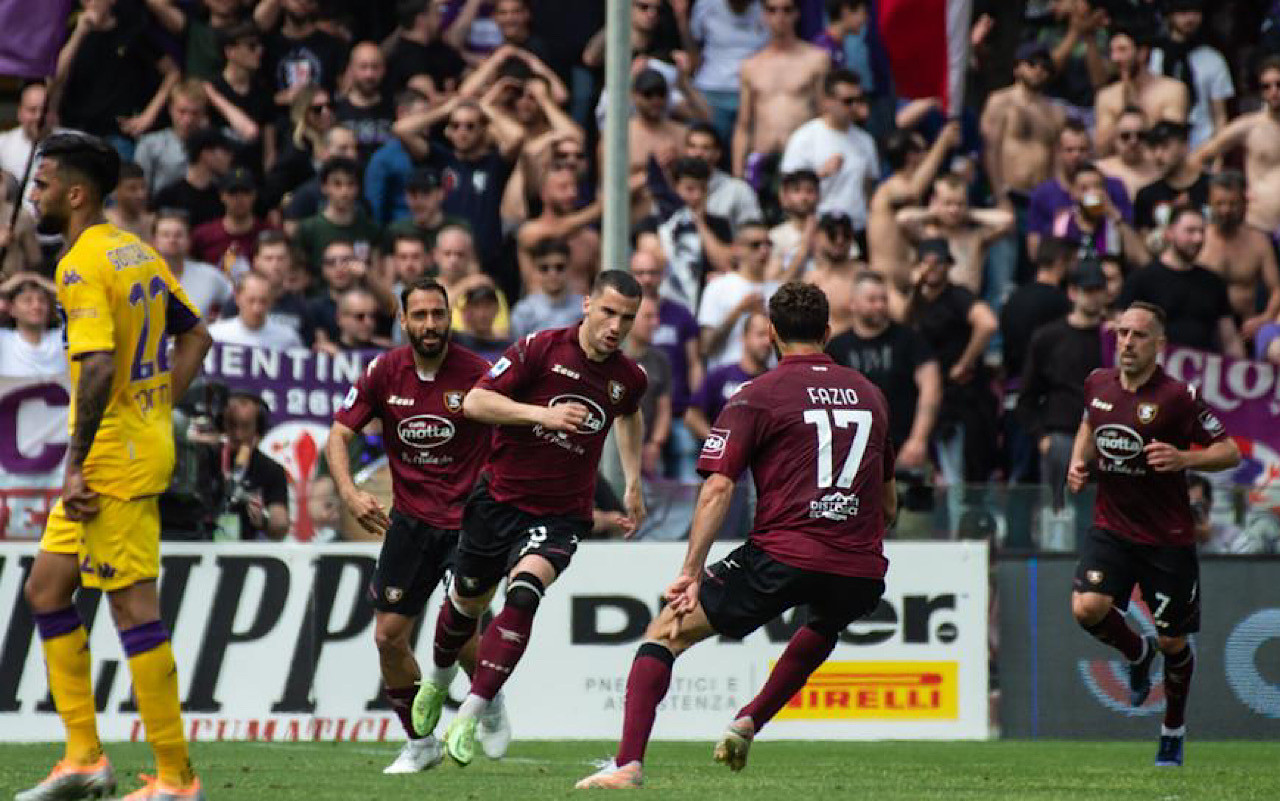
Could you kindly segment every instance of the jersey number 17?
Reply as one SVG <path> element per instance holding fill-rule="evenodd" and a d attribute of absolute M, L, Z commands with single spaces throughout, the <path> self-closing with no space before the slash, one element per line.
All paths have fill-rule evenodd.
<path fill-rule="evenodd" d="M 833 487 L 834 447 L 833 424 L 835 428 L 846 429 L 852 425 L 854 429 L 853 440 L 834 485 L 842 489 L 849 489 L 853 483 L 862 460 L 869 440 L 872 426 L 872 414 L 870 410 L 846 409 L 829 410 L 823 409 L 812 409 L 804 411 L 803 418 L 805 423 L 815 426 L 818 441 L 817 456 L 817 487 L 823 489 Z"/>

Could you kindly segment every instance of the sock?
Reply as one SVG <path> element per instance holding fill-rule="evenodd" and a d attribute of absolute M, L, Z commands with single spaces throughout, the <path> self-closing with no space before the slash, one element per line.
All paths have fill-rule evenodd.
<path fill-rule="evenodd" d="M 1129 662 L 1138 662 L 1144 655 L 1145 642 L 1125 621 L 1123 615 L 1113 606 L 1101 621 L 1091 626 L 1082 627 L 1096 639 L 1120 651 Z"/>
<path fill-rule="evenodd" d="M 477 629 L 478 619 L 468 616 L 458 609 L 450 596 L 447 593 L 437 618 L 433 648 L 433 659 L 437 668 L 450 668 L 456 665 L 459 653 Z"/>
<path fill-rule="evenodd" d="M 1161 732 L 1161 736 L 1185 737 L 1186 729 L 1185 725 L 1182 726 L 1175 729 L 1172 729 L 1167 726 L 1162 725 Z"/>
<path fill-rule="evenodd" d="M 646 642 L 639 647 L 628 677 L 625 697 L 623 731 L 615 761 L 619 768 L 633 761 L 642 761 L 656 716 L 657 706 L 664 699 L 669 687 L 674 656 L 668 648 L 658 643 Z"/>
<path fill-rule="evenodd" d="M 530 636 L 535 610 L 517 607 L 507 604 L 489 626 L 480 641 L 471 690 L 472 694 L 486 701 L 493 698 L 510 676 L 526 649 Z"/>
<path fill-rule="evenodd" d="M 384 691 L 409 739 L 419 739 L 420 735 L 416 734 L 413 726 L 411 710 L 413 700 L 417 692 L 417 685 L 412 685 L 407 687 L 398 688 L 384 687 Z"/>
<path fill-rule="evenodd" d="M 89 765 L 98 761 L 102 755 L 102 749 L 96 728 L 95 701 L 92 689 L 90 656 L 87 633 L 74 605 L 59 611 L 34 615 L 42 643 L 47 669 L 48 684 L 57 710 L 63 721 L 66 732 L 64 760 L 74 765 Z"/>
<path fill-rule="evenodd" d="M 1164 683 L 1166 699 L 1166 707 L 1163 724 L 1166 729 L 1181 729 L 1185 724 L 1185 714 L 1195 662 L 1194 654 L 1188 644 L 1180 653 L 1165 656 L 1164 665 Z"/>
<path fill-rule="evenodd" d="M 463 717 L 477 717 L 486 711 L 492 699 L 487 699 L 470 692 L 459 705 L 458 716 Z"/>
<path fill-rule="evenodd" d="M 821 634 L 805 625 L 794 634 L 786 649 L 774 667 L 760 693 L 739 712 L 735 719 L 746 716 L 751 718 L 757 732 L 779 712 L 804 685 L 808 678 L 826 659 L 833 649 L 837 638 Z"/>
<path fill-rule="evenodd" d="M 167 631 L 159 620 L 119 632 L 133 679 L 134 692 L 147 736 L 157 759 L 157 772 L 162 783 L 175 788 L 187 788 L 195 779 L 183 733 L 176 667 Z"/>

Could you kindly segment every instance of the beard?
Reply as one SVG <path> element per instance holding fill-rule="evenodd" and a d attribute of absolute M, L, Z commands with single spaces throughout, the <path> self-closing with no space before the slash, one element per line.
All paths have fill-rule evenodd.
<path fill-rule="evenodd" d="M 420 356 L 427 359 L 438 358 L 445 351 L 450 339 L 450 330 L 446 329 L 440 336 L 439 340 L 433 343 L 427 343 L 425 339 L 426 333 L 416 336 L 411 333 L 406 332 L 407 337 L 415 352 Z"/>
<path fill-rule="evenodd" d="M 65 232 L 68 220 L 65 215 L 52 212 L 47 212 L 39 216 L 36 225 L 36 230 L 39 234 L 47 236 L 61 235 Z"/>
<path fill-rule="evenodd" d="M 1184 261 L 1189 264 L 1195 263 L 1195 261 L 1201 251 L 1201 247 L 1187 246 L 1182 246 L 1177 244 L 1173 244 L 1173 248 L 1176 254 Z"/>

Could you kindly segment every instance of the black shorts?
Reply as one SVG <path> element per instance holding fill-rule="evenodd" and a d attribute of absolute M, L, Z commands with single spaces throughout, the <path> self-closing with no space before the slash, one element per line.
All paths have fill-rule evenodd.
<path fill-rule="evenodd" d="M 585 521 L 565 516 L 535 516 L 506 503 L 496 501 L 489 492 L 487 482 L 482 479 L 473 490 L 467 501 L 456 562 L 457 590 L 460 595 L 471 597 L 482 595 L 501 581 L 521 558 L 527 555 L 538 555 L 547 560 L 559 575 L 568 567 L 580 539 L 589 533 L 591 527 Z"/>
<path fill-rule="evenodd" d="M 375 610 L 413 617 L 420 615 L 431 595 L 446 572 L 452 568 L 459 535 L 458 530 L 435 527 L 393 509 L 369 590 Z"/>
<path fill-rule="evenodd" d="M 1127 609 L 1135 582 L 1140 587 L 1143 599 L 1151 611 L 1158 634 L 1165 636 L 1180 636 L 1198 631 L 1200 623 L 1200 590 L 1198 584 L 1198 560 L 1195 546 L 1162 546 L 1137 543 L 1094 525 L 1083 542 L 1073 582 L 1075 591 L 1101 593 L 1112 597 L 1114 605 L 1121 610 Z"/>
<path fill-rule="evenodd" d="M 707 568 L 700 585 L 699 600 L 714 630 L 719 634 L 740 639 L 791 608 L 802 605 L 808 605 L 809 616 L 807 625 L 823 633 L 837 633 L 876 608 L 885 589 L 884 581 L 877 579 L 843 576 L 794 567 L 775 560 L 753 542 L 749 540 L 720 561 Z"/>

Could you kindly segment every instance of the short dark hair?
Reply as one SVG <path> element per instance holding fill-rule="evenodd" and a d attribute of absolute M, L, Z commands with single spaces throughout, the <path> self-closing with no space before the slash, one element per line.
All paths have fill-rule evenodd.
<path fill-rule="evenodd" d="M 556 237 L 548 237 L 535 242 L 529 250 L 529 256 L 535 260 L 540 260 L 550 255 L 559 255 L 568 258 L 570 254 L 569 244 L 564 239 Z"/>
<path fill-rule="evenodd" d="M 829 20 L 833 20 L 839 16 L 844 9 L 855 10 L 866 6 L 868 0 L 826 0 L 825 5 L 826 15 Z"/>
<path fill-rule="evenodd" d="M 824 95 L 831 96 L 838 85 L 845 84 L 856 86 L 861 88 L 861 81 L 858 74 L 846 68 L 837 68 L 828 71 L 823 79 L 823 91 Z"/>
<path fill-rule="evenodd" d="M 672 168 L 673 180 L 677 182 L 684 178 L 688 178 L 704 183 L 709 183 L 711 176 L 711 168 L 706 162 L 697 158 L 683 157 L 676 160 Z"/>
<path fill-rule="evenodd" d="M 350 158 L 338 156 L 328 159 L 321 167 L 319 176 L 322 186 L 333 174 L 344 173 L 358 181 L 360 168 L 358 162 Z"/>
<path fill-rule="evenodd" d="M 416 22 L 417 17 L 422 13 L 427 10 L 428 0 L 398 0 L 395 7 L 396 19 L 401 28 L 411 28 Z"/>
<path fill-rule="evenodd" d="M 1070 177 L 1071 182 L 1074 183 L 1078 176 L 1085 173 L 1092 173 L 1103 177 L 1105 182 L 1105 174 L 1094 162 L 1086 161 L 1077 167 Z"/>
<path fill-rule="evenodd" d="M 282 230 L 276 229 L 265 229 L 258 236 L 256 244 L 259 249 L 265 246 L 270 246 L 282 244 L 290 247 L 290 242 L 288 237 Z"/>
<path fill-rule="evenodd" d="M 723 150 L 723 143 L 719 133 L 712 124 L 705 122 L 698 122 L 690 126 L 686 133 L 686 137 L 696 134 L 702 134 L 710 137 L 717 149 Z"/>
<path fill-rule="evenodd" d="M 781 186 L 785 188 L 806 182 L 818 186 L 820 182 L 818 175 L 813 169 L 802 168 L 783 174 L 781 181 Z"/>
<path fill-rule="evenodd" d="M 185 209 L 166 207 L 158 210 L 155 214 L 152 223 L 152 232 L 154 236 L 160 223 L 168 221 L 179 222 L 190 231 L 191 227 L 189 214 Z"/>
<path fill-rule="evenodd" d="M 908 157 L 913 153 L 927 149 L 927 146 L 922 148 L 918 133 L 911 130 L 903 130 L 899 129 L 892 132 L 884 139 L 883 148 L 884 157 L 893 171 L 901 170 L 906 164 Z"/>
<path fill-rule="evenodd" d="M 1162 307 L 1154 303 L 1138 300 L 1130 303 L 1126 310 L 1142 310 L 1147 312 L 1153 316 L 1159 325 L 1159 330 L 1163 335 L 1167 321 L 1167 317 L 1166 313 Z"/>
<path fill-rule="evenodd" d="M 220 54 L 228 48 L 247 40 L 256 40 L 261 41 L 262 37 L 261 33 L 257 26 L 250 20 L 240 20 L 223 29 L 216 31 L 216 45 Z"/>
<path fill-rule="evenodd" d="M 121 160 L 116 150 L 101 138 L 81 133 L 60 133 L 48 137 L 40 149 L 41 156 L 56 161 L 59 171 L 72 174 L 89 184 L 100 203 L 116 188 L 120 177 Z"/>
<path fill-rule="evenodd" d="M 412 242 L 422 245 L 425 251 L 429 252 L 427 242 L 423 236 L 413 231 L 401 229 L 393 233 L 390 238 L 391 252 L 394 253 L 395 247 L 401 242 Z"/>
<path fill-rule="evenodd" d="M 343 236 L 337 236 L 328 241 L 321 250 L 320 256 L 322 257 L 329 249 L 335 245 L 341 245 L 355 250 L 355 241 L 349 237 Z"/>
<path fill-rule="evenodd" d="M 1062 135 L 1069 132 L 1078 135 L 1082 135 L 1089 138 L 1092 142 L 1092 137 L 1086 124 L 1080 119 L 1073 117 L 1068 117 L 1064 122 L 1059 133 L 1059 141 Z"/>
<path fill-rule="evenodd" d="M 769 318 L 779 339 L 786 343 L 821 343 L 827 331 L 830 313 L 828 300 L 824 292 L 814 285 L 798 281 L 792 281 L 782 285 L 773 295 L 768 302 Z"/>
<path fill-rule="evenodd" d="M 1228 169 L 1214 174 L 1210 180 L 1210 189 L 1215 188 L 1242 193 L 1246 191 L 1246 179 L 1242 172 Z"/>
<path fill-rule="evenodd" d="M 400 294 L 401 310 L 407 309 L 407 299 L 414 291 L 438 291 L 444 299 L 447 307 L 450 301 L 447 289 L 434 278 L 426 275 L 420 275 L 404 286 Z"/>
<path fill-rule="evenodd" d="M 1152 47 L 1154 39 L 1153 33 L 1144 26 L 1128 25 L 1130 26 L 1120 26 L 1112 28 L 1107 40 L 1109 42 L 1119 36 L 1124 36 L 1130 38 L 1133 42 L 1136 48 L 1148 48 Z"/>
<path fill-rule="evenodd" d="M 736 242 L 741 239 L 744 233 L 750 230 L 757 230 L 765 232 L 767 234 L 769 230 L 768 226 L 760 219 L 748 219 L 738 224 L 734 231 L 734 238 Z"/>
<path fill-rule="evenodd" d="M 1259 82 L 1263 73 L 1270 70 L 1280 71 L 1280 55 L 1269 55 L 1259 61 L 1254 74 Z"/>
<path fill-rule="evenodd" d="M 1181 204 L 1174 207 L 1170 212 L 1167 227 L 1171 228 L 1177 224 L 1183 216 L 1190 214 L 1203 218 L 1205 213 L 1201 208 L 1190 204 Z"/>
<path fill-rule="evenodd" d="M 607 288 L 612 288 L 624 297 L 630 299 L 641 299 L 642 291 L 640 285 L 629 270 L 619 269 L 607 269 L 597 274 L 592 284 L 591 297 L 599 297 Z"/>
<path fill-rule="evenodd" d="M 1036 267 L 1045 268 L 1053 267 L 1064 262 L 1073 256 L 1077 249 L 1076 245 L 1066 238 L 1051 236 L 1043 238 L 1037 248 L 1035 255 Z"/>
<path fill-rule="evenodd" d="M 126 161 L 121 163 L 118 181 L 130 179 L 145 179 L 145 173 L 141 166 L 131 161 Z"/>

